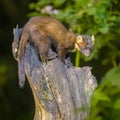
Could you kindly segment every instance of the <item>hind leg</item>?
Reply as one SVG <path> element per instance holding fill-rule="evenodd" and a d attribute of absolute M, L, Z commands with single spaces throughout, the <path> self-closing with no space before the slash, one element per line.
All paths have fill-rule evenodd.
<path fill-rule="evenodd" d="M 39 53 L 41 60 L 41 61 L 46 63 L 48 59 L 48 53 L 51 43 L 49 39 L 47 38 L 46 38 L 42 41 L 40 41 L 37 48 L 38 48 Z"/>
<path fill-rule="evenodd" d="M 52 51 L 50 47 L 51 47 L 51 43 L 48 42 L 47 44 L 41 43 L 40 44 L 38 48 L 39 54 L 42 62 L 48 63 L 46 62 L 49 60 L 51 60 L 56 58 L 57 56 L 57 54 Z"/>
<path fill-rule="evenodd" d="M 47 58 L 49 49 L 51 45 L 51 43 L 50 39 L 46 36 L 42 34 L 41 36 L 41 34 L 37 35 L 39 34 L 34 34 L 34 36 L 32 36 L 32 40 L 35 46 L 36 47 L 37 47 L 38 52 L 40 56 L 42 62 L 47 62 Z"/>

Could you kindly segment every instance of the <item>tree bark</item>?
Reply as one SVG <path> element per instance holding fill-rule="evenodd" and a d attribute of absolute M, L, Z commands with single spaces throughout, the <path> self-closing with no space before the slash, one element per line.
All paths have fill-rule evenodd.
<path fill-rule="evenodd" d="M 50 61 L 46 64 L 42 64 L 39 59 L 36 49 L 31 45 L 28 43 L 26 46 L 26 48 L 23 63 L 26 76 L 32 90 L 33 96 L 34 94 L 35 108 L 35 113 L 34 120 L 83 120 L 89 117 L 90 108 L 90 102 L 93 92 L 97 85 L 95 78 L 91 73 L 91 69 L 89 66 L 83 67 L 79 67 L 77 68 L 73 66 L 70 66 L 69 68 L 56 58 L 56 59 Z M 17 28 L 13 30 L 15 31 L 19 31 L 19 29 Z M 14 43 L 19 40 L 14 39 L 13 43 Z M 14 37 L 19 34 L 17 34 L 15 32 Z M 13 48 L 13 52 L 14 51 L 14 45 Z M 14 55 L 15 51 L 13 54 Z"/>

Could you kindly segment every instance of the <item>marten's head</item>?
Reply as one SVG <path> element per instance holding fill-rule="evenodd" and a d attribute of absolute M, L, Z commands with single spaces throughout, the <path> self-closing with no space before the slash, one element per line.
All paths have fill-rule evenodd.
<path fill-rule="evenodd" d="M 93 50 L 94 42 L 94 35 L 90 36 L 84 35 L 77 35 L 76 39 L 75 48 L 77 50 L 81 51 L 85 56 L 89 56 L 90 55 L 92 48 Z"/>

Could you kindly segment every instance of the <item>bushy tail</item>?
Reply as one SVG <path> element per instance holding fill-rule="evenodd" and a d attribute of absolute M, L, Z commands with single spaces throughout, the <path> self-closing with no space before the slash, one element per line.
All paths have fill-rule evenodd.
<path fill-rule="evenodd" d="M 25 49 L 28 39 L 28 33 L 24 32 L 22 32 L 19 45 L 18 54 L 18 71 L 19 81 L 19 85 L 21 88 L 24 87 L 25 80 L 25 76 L 24 63 L 24 57 Z"/>
<path fill-rule="evenodd" d="M 28 33 L 26 32 L 22 32 L 19 45 L 18 54 L 18 59 L 21 60 L 24 55 L 25 49 L 28 39 Z"/>

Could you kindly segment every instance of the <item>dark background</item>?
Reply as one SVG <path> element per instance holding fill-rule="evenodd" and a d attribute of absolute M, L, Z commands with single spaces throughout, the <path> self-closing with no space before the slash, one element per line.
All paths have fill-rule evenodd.
<path fill-rule="evenodd" d="M 35 0 L 0 0 L 0 120 L 32 120 L 34 116 L 34 103 L 32 94 L 29 85 L 27 81 L 25 87 L 22 89 L 19 88 L 18 81 L 18 74 L 17 61 L 13 58 L 12 51 L 13 32 L 13 28 L 15 28 L 17 24 L 21 27 L 26 23 L 30 16 L 43 15 L 47 13 L 40 13 L 45 6 L 50 5 L 55 9 L 60 10 L 60 13 L 57 15 L 51 15 L 57 18 L 65 24 L 71 30 L 77 33 L 86 34 L 95 34 L 95 44 L 94 49 L 90 57 L 87 58 L 80 53 L 77 57 L 80 57 L 78 61 L 75 61 L 75 54 L 72 54 L 72 59 L 75 64 L 79 62 L 79 66 L 91 66 L 93 75 L 96 77 L 98 83 L 98 87 L 93 96 L 91 107 L 91 120 L 120 120 L 120 59 L 120 0 Z"/>
<path fill-rule="evenodd" d="M 17 60 L 16 62 L 12 55 L 12 51 L 11 47 L 13 39 L 13 35 L 12 32 L 14 27 L 16 27 L 17 23 L 21 28 L 27 20 L 28 19 L 27 14 L 27 13 L 31 11 L 28 8 L 29 3 L 34 1 L 32 0 L 0 0 L 0 119 L 7 120 L 32 120 L 33 118 L 34 110 L 34 106 L 33 97 L 27 82 L 26 85 L 24 89 L 20 89 L 18 85 L 17 65 Z"/>

